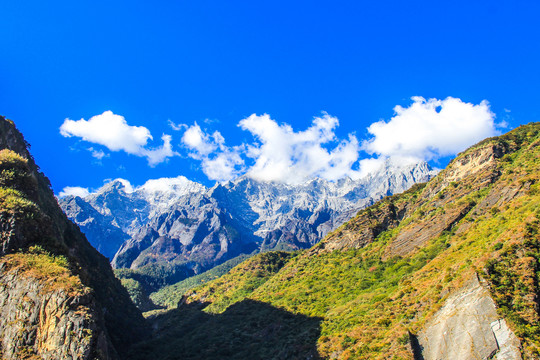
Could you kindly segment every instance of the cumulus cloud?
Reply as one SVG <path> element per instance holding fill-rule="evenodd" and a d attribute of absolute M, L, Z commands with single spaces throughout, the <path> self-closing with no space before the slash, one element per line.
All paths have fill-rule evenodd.
<path fill-rule="evenodd" d="M 88 196 L 90 193 L 88 188 L 79 187 L 75 186 L 74 187 L 66 186 L 68 187 L 64 187 L 62 191 L 58 195 L 60 198 L 68 196 L 78 196 L 82 198 Z"/>
<path fill-rule="evenodd" d="M 208 155 L 216 150 L 220 145 L 223 146 L 224 139 L 217 130 L 213 135 L 206 134 L 195 121 L 194 125 L 188 127 L 184 133 L 181 140 L 186 146 L 196 154 L 203 157 Z"/>
<path fill-rule="evenodd" d="M 390 158 L 395 165 L 406 165 L 423 160 L 428 161 L 454 155 L 486 137 L 497 135 L 500 124 L 495 123 L 495 115 L 491 112 L 487 100 L 475 105 L 450 96 L 443 100 L 412 97 L 413 102 L 409 107 L 395 106 L 395 114 L 390 120 L 375 122 L 367 128 L 370 137 L 360 143 L 354 134 L 348 134 L 346 138 L 338 138 L 335 131 L 339 124 L 338 119 L 325 113 L 313 119 L 312 123 L 305 131 L 295 131 L 289 124 L 279 124 L 267 114 L 259 115 L 253 114 L 239 122 L 237 126 L 253 135 L 255 142 L 232 148 L 225 146 L 225 141 L 219 132 L 209 133 L 196 124 L 187 127 L 181 141 L 191 151 L 190 156 L 201 161 L 204 173 L 211 179 L 222 181 L 236 177 L 245 169 L 247 175 L 260 180 L 297 183 L 317 176 L 332 181 L 344 177 L 359 178 L 378 170 Z M 360 159 L 360 149 L 370 154 L 371 158 Z M 244 157 L 252 160 L 251 166 L 244 166 Z"/>
<path fill-rule="evenodd" d="M 132 126 L 128 125 L 124 117 L 106 110 L 103 114 L 91 117 L 88 121 L 83 119 L 77 120 L 66 119 L 60 128 L 60 133 L 66 137 L 80 137 L 86 141 L 106 146 L 109 150 L 114 151 L 122 150 L 131 154 L 139 154 L 141 148 L 145 146 L 152 137 L 149 130 L 142 126 Z"/>
<path fill-rule="evenodd" d="M 367 127 L 368 138 L 360 142 L 354 134 L 338 137 L 336 130 L 339 125 L 338 119 L 326 113 L 314 118 L 306 129 L 300 131 L 285 123 L 279 123 L 266 114 L 261 115 L 253 114 L 239 121 L 238 127 L 252 135 L 254 141 L 236 146 L 227 146 L 220 131 L 208 131 L 196 122 L 191 125 L 174 123 L 169 120 L 169 126 L 176 131 L 182 131 L 181 144 L 189 157 L 200 162 L 201 169 L 210 180 L 227 181 L 244 174 L 259 180 L 297 183 L 316 177 L 333 181 L 344 177 L 359 178 L 378 170 L 390 158 L 395 165 L 404 165 L 422 160 L 428 161 L 454 155 L 486 137 L 497 135 L 504 122 L 497 124 L 486 100 L 477 104 L 467 103 L 457 98 L 449 97 L 443 100 L 412 97 L 412 104 L 407 107 L 395 106 L 393 118 L 376 122 Z M 153 149 L 147 145 L 152 138 L 149 130 L 144 127 L 130 126 L 122 116 L 107 111 L 88 120 L 66 120 L 60 129 L 62 136 L 75 136 L 87 141 L 102 145 L 113 151 L 122 151 L 146 158 L 151 166 L 178 154 L 173 149 L 171 135 L 162 135 L 162 146 Z M 104 151 L 91 149 L 93 156 L 100 159 L 107 155 Z M 360 158 L 361 150 L 368 154 L 368 158 Z M 205 121 L 203 127 L 212 125 Z"/>
<path fill-rule="evenodd" d="M 254 163 L 247 170 L 248 176 L 265 181 L 279 181 L 293 183 L 300 182 L 312 177 L 320 177 L 331 180 L 336 180 L 347 175 L 352 176 L 356 175 L 351 166 L 358 160 L 359 143 L 355 136 L 351 134 L 344 140 L 337 139 L 334 130 L 339 124 L 338 119 L 327 114 L 315 118 L 308 130 L 295 132 L 289 124 L 279 124 L 267 114 L 259 115 L 254 114 L 238 122 L 238 127 L 252 134 L 256 142 L 233 147 L 226 146 L 224 137 L 217 131 L 210 133 L 204 130 L 196 123 L 187 127 L 182 137 L 182 143 L 190 151 L 189 156 L 201 161 L 202 170 L 209 179 L 220 181 L 231 180 L 246 171 L 244 157 L 251 158 Z"/>
<path fill-rule="evenodd" d="M 484 138 L 499 134 L 494 120 L 496 116 L 491 112 L 487 101 L 483 101 L 477 105 L 464 102 L 460 99 L 449 97 L 444 100 L 431 99 L 427 100 L 422 97 L 412 97 L 413 103 L 407 108 L 399 106 L 394 107 L 395 115 L 387 122 L 383 120 L 372 124 L 367 129 L 372 138 L 362 142 L 362 149 L 371 154 L 375 154 L 384 157 L 395 157 L 412 158 L 427 161 L 456 154 Z"/>
<path fill-rule="evenodd" d="M 218 130 L 210 134 L 206 133 L 196 122 L 191 126 L 187 126 L 181 140 L 184 146 L 190 151 L 189 156 L 194 159 L 201 161 L 202 170 L 209 179 L 223 182 L 234 178 L 241 174 L 243 170 L 244 161 L 241 156 L 242 146 L 232 147 L 225 146 L 225 139 Z"/>
<path fill-rule="evenodd" d="M 146 127 L 140 126 L 129 126 L 123 116 L 112 113 L 112 111 L 105 111 L 104 113 L 92 117 L 88 120 L 81 119 L 77 120 L 66 119 L 60 128 L 61 135 L 65 137 L 79 137 L 85 141 L 105 146 L 112 151 L 125 151 L 126 153 L 147 158 L 150 165 L 154 165 L 165 160 L 167 158 L 176 155 L 173 151 L 170 143 L 171 139 L 169 135 L 163 135 L 162 139 L 164 143 L 160 148 L 150 149 L 146 148 L 148 141 L 153 139 L 152 135 Z"/>
<path fill-rule="evenodd" d="M 247 155 L 254 159 L 255 163 L 248 171 L 248 175 L 254 178 L 267 181 L 300 182 L 312 177 L 319 177 L 329 180 L 336 180 L 345 176 L 357 176 L 351 166 L 358 160 L 359 142 L 353 134 L 349 134 L 348 139 L 338 140 L 333 130 L 339 125 L 338 119 L 327 114 L 315 118 L 309 128 L 303 131 L 295 132 L 289 124 L 279 124 L 267 114 L 259 116 L 254 114 L 240 121 L 239 126 L 253 135 L 257 142 L 253 145 L 249 145 Z"/>
<path fill-rule="evenodd" d="M 209 179 L 213 180 L 222 181 L 230 180 L 240 175 L 243 169 L 244 161 L 237 150 L 229 150 L 220 153 L 211 158 L 205 158 L 202 162 L 202 169 Z"/>

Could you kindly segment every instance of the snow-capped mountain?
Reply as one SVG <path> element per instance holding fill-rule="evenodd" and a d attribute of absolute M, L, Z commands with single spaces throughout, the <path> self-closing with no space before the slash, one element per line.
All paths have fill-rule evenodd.
<path fill-rule="evenodd" d="M 294 185 L 282 183 L 257 181 L 247 176 L 209 188 L 182 177 L 151 180 L 135 189 L 126 180 L 116 179 L 84 198 L 70 196 L 60 199 L 60 204 L 70 219 L 77 223 L 93 245 L 105 255 L 112 259 L 112 266 L 137 268 L 151 264 L 174 264 L 195 273 L 205 270 L 240 254 L 270 249 L 300 249 L 312 246 L 330 231 L 349 219 L 358 211 L 385 196 L 404 191 L 414 184 L 428 180 L 437 173 L 425 162 L 408 165 L 400 165 L 387 161 L 379 170 L 359 180 L 345 178 L 335 182 L 317 179 Z"/>
<path fill-rule="evenodd" d="M 83 198 L 76 196 L 68 196 L 59 200 L 60 205 L 69 218 L 76 222 L 87 236 L 94 247 L 111 260 L 122 244 L 129 239 L 153 218 L 165 212 L 182 197 L 204 192 L 208 190 L 203 185 L 193 182 L 182 176 L 175 178 L 165 178 L 154 180 L 150 180 L 138 188 L 133 188 L 127 180 L 117 179 L 106 184 L 95 192 Z"/>

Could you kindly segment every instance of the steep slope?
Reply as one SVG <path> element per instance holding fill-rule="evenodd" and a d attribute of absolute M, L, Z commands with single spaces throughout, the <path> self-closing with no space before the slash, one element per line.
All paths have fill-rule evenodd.
<path fill-rule="evenodd" d="M 361 180 L 343 179 L 336 183 L 315 179 L 302 184 L 294 185 L 272 182 L 260 182 L 245 176 L 222 185 L 218 184 L 209 190 L 180 176 L 176 181 L 180 184 L 175 188 L 163 188 L 163 184 L 169 183 L 174 179 L 153 179 L 155 192 L 148 192 L 149 183 L 134 189 L 122 180 L 115 180 L 84 199 L 77 197 L 67 197 L 60 200 L 61 206 L 71 219 L 76 222 L 87 235 L 96 248 L 101 250 L 110 258 L 114 249 L 118 249 L 112 261 L 113 267 L 139 269 L 147 272 L 166 265 L 171 273 L 194 275 L 239 255 L 274 249 L 294 250 L 308 248 L 317 242 L 327 233 L 354 215 L 358 210 L 391 193 L 403 191 L 415 183 L 428 180 L 436 173 L 425 163 L 404 165 L 387 162 L 379 171 Z"/>
<path fill-rule="evenodd" d="M 540 250 L 540 124 L 534 123 L 519 128 L 505 135 L 483 141 L 461 154 L 433 180 L 426 184 L 416 186 L 402 194 L 391 196 L 362 211 L 354 218 L 330 234 L 317 245 L 292 258 L 275 274 L 262 272 L 256 267 L 251 271 L 242 264 L 223 277 L 194 289 L 185 294 L 177 309 L 156 317 L 154 339 L 140 346 L 141 353 L 159 347 L 164 358 L 176 359 L 175 349 L 186 348 L 194 355 L 199 350 L 207 360 L 227 352 L 229 358 L 241 359 L 241 354 L 259 341 L 259 334 L 272 334 L 288 318 L 295 329 L 286 328 L 285 338 L 276 341 L 260 358 L 416 359 L 484 358 L 507 359 L 538 359 L 540 355 L 539 289 L 538 278 Z M 226 332 L 218 334 L 199 326 L 195 318 Z M 258 278 L 258 287 L 246 288 L 244 279 Z M 229 318 L 237 319 L 239 326 L 225 323 Z M 274 309 L 280 316 L 268 317 L 270 309 Z M 234 342 L 239 335 L 244 343 Z"/>
<path fill-rule="evenodd" d="M 0 353 L 4 359 L 40 358 L 47 359 L 112 359 L 123 358 L 130 344 L 141 340 L 145 327 L 142 317 L 130 300 L 125 290 L 114 276 L 107 259 L 93 249 L 76 226 L 68 220 L 56 202 L 48 180 L 39 170 L 27 149 L 28 145 L 10 120 L 0 117 L 0 206 L 0 314 Z"/>

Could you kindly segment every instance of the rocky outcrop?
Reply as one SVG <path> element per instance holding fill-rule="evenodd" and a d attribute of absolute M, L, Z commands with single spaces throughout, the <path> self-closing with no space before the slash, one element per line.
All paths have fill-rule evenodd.
<path fill-rule="evenodd" d="M 74 220 L 84 229 L 86 236 L 93 239 L 97 239 L 92 245 L 102 254 L 111 260 L 122 244 L 129 239 L 129 235 L 123 232 L 121 229 L 114 225 L 113 219 L 103 215 L 79 197 L 73 197 L 63 205 L 64 211 L 68 213 L 77 214 L 77 216 Z"/>
<path fill-rule="evenodd" d="M 465 203 L 456 206 L 441 214 L 437 215 L 436 219 L 430 218 L 416 222 L 410 226 L 403 229 L 395 239 L 385 255 L 385 258 L 396 256 L 403 256 L 422 246 L 432 239 L 440 236 L 442 232 L 451 230 L 472 208 L 472 204 Z"/>
<path fill-rule="evenodd" d="M 33 354 L 42 359 L 114 359 L 116 355 L 106 333 L 95 302 L 90 290 L 84 288 L 77 290 L 57 283 L 54 278 L 46 282 L 22 271 L 20 268 L 10 268 L 10 260 L 3 259 L 0 263 L 0 348 L 3 359 L 23 359 Z"/>
<path fill-rule="evenodd" d="M 408 202 L 402 201 L 398 203 L 393 202 L 391 197 L 390 197 L 367 209 L 361 212 L 352 220 L 345 224 L 336 231 L 328 235 L 327 239 L 309 251 L 314 253 L 323 252 L 328 252 L 346 249 L 356 249 L 361 248 L 374 241 L 376 237 L 385 231 L 394 228 L 398 225 L 405 215 L 409 206 Z M 413 187 L 412 191 L 416 191 L 424 185 L 418 184 Z"/>
<path fill-rule="evenodd" d="M 458 360 L 481 359 L 515 360 L 521 359 L 520 342 L 508 327 L 505 321 L 497 315 L 495 304 L 490 295 L 489 291 L 482 286 L 477 276 L 473 276 L 464 286 L 448 297 L 443 306 L 426 324 L 418 336 L 418 340 L 421 350 L 421 359 L 428 360 L 449 359 Z"/>
<path fill-rule="evenodd" d="M 460 221 L 468 215 L 473 219 L 486 213 L 494 206 L 502 206 L 515 198 L 525 194 L 530 184 L 523 182 L 518 184 L 498 181 L 500 177 L 501 158 L 516 149 L 504 146 L 499 143 L 484 142 L 461 154 L 425 186 L 415 186 L 405 193 L 387 198 L 373 206 L 359 212 L 356 217 L 332 233 L 312 251 L 330 251 L 363 247 L 370 243 L 382 232 L 401 226 L 400 231 L 393 237 L 383 256 L 383 260 L 396 256 L 406 256 L 439 236 L 444 232 L 462 231 L 469 225 Z M 489 190 L 487 196 L 483 196 L 479 205 L 475 196 L 482 189 Z M 474 207 L 474 214 L 469 213 Z"/>

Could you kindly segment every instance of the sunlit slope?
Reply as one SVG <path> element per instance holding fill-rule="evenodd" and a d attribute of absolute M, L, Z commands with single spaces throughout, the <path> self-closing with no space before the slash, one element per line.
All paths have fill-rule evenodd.
<path fill-rule="evenodd" d="M 261 309 L 277 309 L 293 317 L 313 319 L 315 323 L 307 333 L 302 320 L 296 332 L 292 330 L 277 344 L 284 352 L 269 350 L 259 358 L 280 358 L 280 354 L 289 354 L 289 358 L 320 357 L 324 358 L 361 359 L 413 358 L 412 346 L 425 325 L 453 294 L 477 274 L 495 301 L 499 317 L 505 319 L 520 341 L 524 358 L 538 358 L 540 342 L 538 303 L 538 280 L 540 197 L 538 180 L 540 176 L 540 124 L 534 123 L 519 128 L 499 137 L 485 140 L 461 154 L 433 180 L 424 185 L 419 185 L 402 194 L 390 197 L 362 211 L 353 219 L 326 237 L 322 242 L 301 254 L 279 261 L 287 263 L 276 273 L 243 263 L 223 277 L 192 290 L 183 299 L 178 309 L 156 320 L 156 338 L 146 346 L 147 350 L 159 345 L 165 357 L 179 358 L 183 348 L 193 352 L 202 351 L 202 358 L 215 358 L 219 351 L 229 350 L 230 358 L 241 358 L 242 345 L 235 344 L 235 326 L 242 327 L 242 334 L 249 333 L 250 322 L 254 329 L 279 327 L 279 321 L 269 318 L 266 311 L 256 312 L 257 306 L 245 316 L 249 321 L 247 325 L 235 311 L 243 304 L 259 304 Z M 205 329 L 203 321 L 199 324 L 187 321 L 195 310 L 213 320 L 222 331 L 218 337 Z M 235 312 L 236 325 L 217 321 L 228 316 Z M 193 333 L 206 335 L 193 344 Z M 190 323 L 190 333 L 178 331 Z M 257 286 L 246 286 L 246 279 L 256 282 Z M 242 338 L 245 346 L 249 345 L 250 336 Z M 299 350 L 294 344 L 305 344 Z M 174 325 L 167 320 L 175 319 Z"/>

